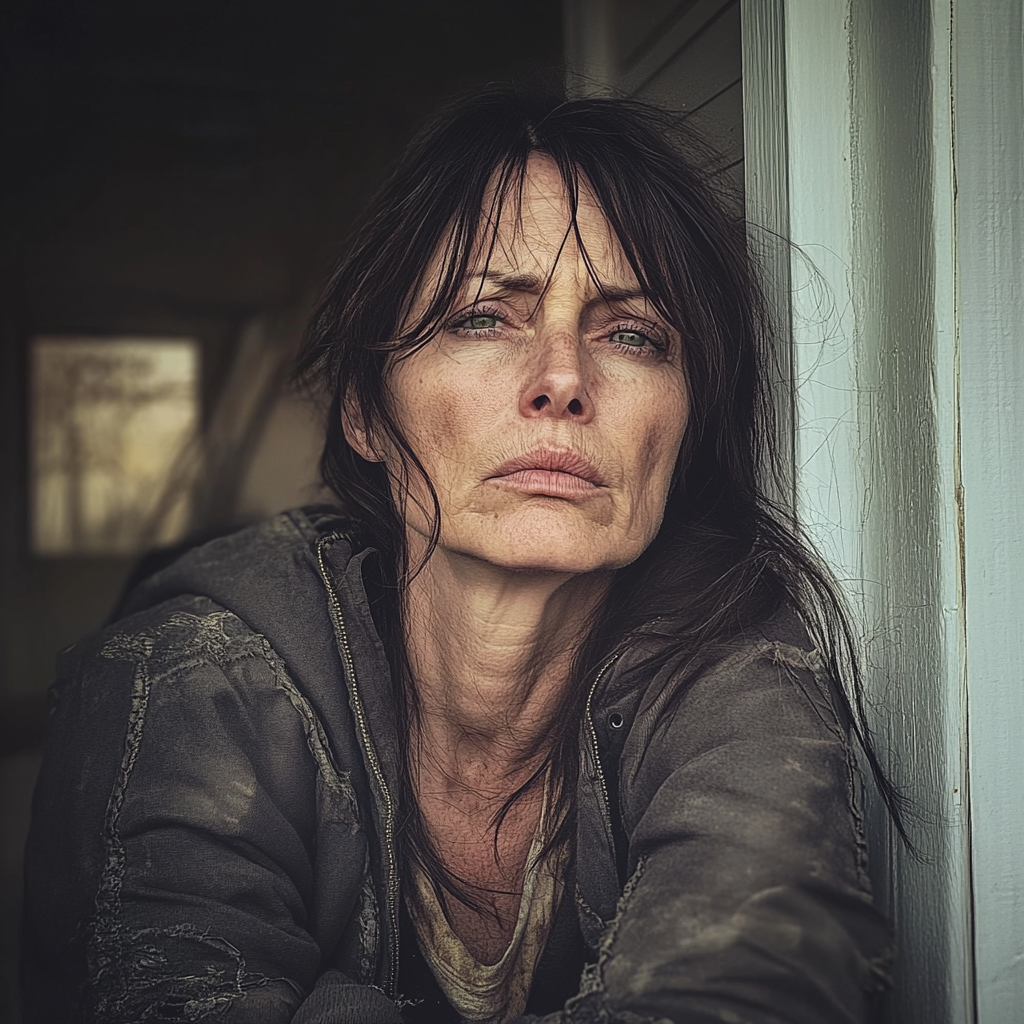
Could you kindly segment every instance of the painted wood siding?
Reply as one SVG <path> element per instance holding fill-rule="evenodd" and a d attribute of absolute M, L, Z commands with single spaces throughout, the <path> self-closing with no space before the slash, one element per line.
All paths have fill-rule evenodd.
<path fill-rule="evenodd" d="M 737 184 L 742 184 L 743 137 L 743 114 L 740 0 L 702 0 L 678 3 L 659 18 L 661 5 L 621 1 L 617 10 L 617 26 L 624 45 L 636 37 L 636 41 L 620 58 L 620 87 L 641 99 L 685 112 L 716 149 L 723 154 Z"/>
<path fill-rule="evenodd" d="M 962 493 L 966 701 L 969 758 L 971 854 L 977 1021 L 981 1024 L 1024 1021 L 1024 603 L 1020 591 L 1024 575 L 1024 10 L 1020 0 L 956 0 L 951 27 L 955 48 L 951 79 L 955 96 L 957 361 L 960 485 Z"/>
<path fill-rule="evenodd" d="M 738 190 L 743 188 L 743 108 L 740 0 L 566 0 L 566 42 L 570 94 L 624 93 L 685 113 L 710 144 L 722 154 L 724 166 Z"/>
<path fill-rule="evenodd" d="M 796 408 L 796 496 L 800 519 L 846 588 L 861 633 L 869 711 L 877 743 L 897 783 L 911 800 L 909 825 L 924 860 L 915 858 L 893 840 L 878 802 L 873 803 L 871 849 L 876 891 L 893 919 L 899 956 L 885 1019 L 893 1024 L 966 1024 L 971 1018 L 970 896 L 961 633 L 963 608 L 957 505 L 955 292 L 948 27 L 921 4 L 905 0 L 785 0 L 785 47 Z"/>

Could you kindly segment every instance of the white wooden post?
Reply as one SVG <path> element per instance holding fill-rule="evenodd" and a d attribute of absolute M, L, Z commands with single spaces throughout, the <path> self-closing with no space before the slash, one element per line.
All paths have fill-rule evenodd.
<path fill-rule="evenodd" d="M 865 630 L 866 680 L 877 742 L 894 778 L 913 802 L 912 832 L 926 861 L 914 860 L 890 837 L 876 806 L 872 839 L 876 884 L 893 917 L 899 956 L 886 1019 L 903 1024 L 966 1024 L 973 1020 L 973 969 L 968 836 L 961 535 L 958 512 L 957 377 L 949 5 L 905 0 L 786 0 L 785 25 L 791 236 L 793 240 L 794 366 L 796 389 L 796 487 L 798 515 L 844 583 Z"/>
<path fill-rule="evenodd" d="M 965 624 L 974 915 L 978 1021 L 982 1024 L 1024 1021 L 1024 598 L 1021 593 L 1024 582 L 1024 23 L 1021 0 L 957 0 L 954 6 L 952 87 L 955 98 L 957 369 Z"/>

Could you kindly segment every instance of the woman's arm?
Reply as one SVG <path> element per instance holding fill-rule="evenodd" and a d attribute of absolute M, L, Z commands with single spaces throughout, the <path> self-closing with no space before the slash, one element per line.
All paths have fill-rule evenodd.
<path fill-rule="evenodd" d="M 597 965 L 584 980 L 584 994 L 563 1014 L 544 1021 L 612 1021 L 668 1020 L 678 1024 L 859 1024 L 868 1019 L 873 995 L 884 985 L 890 952 L 887 924 L 873 905 L 867 876 L 852 754 L 813 654 L 785 643 L 763 642 L 740 651 L 684 684 L 666 688 L 640 708 L 622 756 L 621 807 L 629 840 L 631 877 L 603 937 Z"/>
<path fill-rule="evenodd" d="M 317 720 L 265 639 L 205 599 L 182 599 L 109 630 L 66 657 L 56 688 L 56 711 L 35 799 L 27 856 L 24 961 L 27 1022 L 240 1019 L 252 1024 L 303 1020 L 303 1002 L 332 1007 L 333 1020 L 399 1021 L 395 1007 L 377 991 L 352 981 L 368 965 L 344 960 L 351 930 L 372 925 L 372 892 L 366 899 L 367 845 L 348 776 L 335 770 Z"/>

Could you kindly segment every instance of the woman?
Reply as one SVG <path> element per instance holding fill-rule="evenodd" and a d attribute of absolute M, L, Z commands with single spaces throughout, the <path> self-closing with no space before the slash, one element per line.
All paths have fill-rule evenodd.
<path fill-rule="evenodd" d="M 741 230 L 679 149 L 685 141 L 669 116 L 628 101 L 534 101 L 493 90 L 442 113 L 413 144 L 373 204 L 313 318 L 301 370 L 332 394 L 322 469 L 346 511 L 304 510 L 195 550 L 136 589 L 120 621 L 65 656 L 28 856 L 26 979 L 30 1020 L 469 1021 L 766 1022 L 863 1021 L 886 974 L 888 931 L 870 899 L 848 733 L 862 734 L 846 629 L 833 590 L 761 490 L 769 433 L 763 320 Z"/>

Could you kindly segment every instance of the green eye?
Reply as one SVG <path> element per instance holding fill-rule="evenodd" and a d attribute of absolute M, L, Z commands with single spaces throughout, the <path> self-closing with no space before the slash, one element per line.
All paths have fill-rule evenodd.
<path fill-rule="evenodd" d="M 650 340 L 646 336 L 638 331 L 626 330 L 619 330 L 612 333 L 610 340 L 616 344 L 621 344 L 633 347 L 641 347 Z"/>
<path fill-rule="evenodd" d="M 483 330 L 496 328 L 498 324 L 498 319 L 495 315 L 477 314 L 469 317 L 466 322 L 466 326 L 470 329 L 475 330 Z"/>

